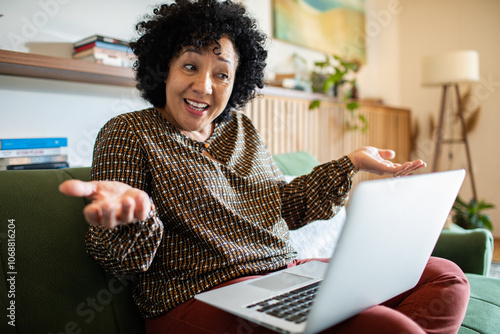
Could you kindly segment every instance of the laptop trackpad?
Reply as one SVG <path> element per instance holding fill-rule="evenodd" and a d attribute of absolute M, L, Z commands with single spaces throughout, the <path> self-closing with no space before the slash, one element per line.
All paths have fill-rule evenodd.
<path fill-rule="evenodd" d="M 280 273 L 264 277 L 260 279 L 250 281 L 248 284 L 254 286 L 262 288 L 273 291 L 277 291 L 290 288 L 297 285 L 313 280 L 312 278 L 293 274 L 285 272 Z"/>

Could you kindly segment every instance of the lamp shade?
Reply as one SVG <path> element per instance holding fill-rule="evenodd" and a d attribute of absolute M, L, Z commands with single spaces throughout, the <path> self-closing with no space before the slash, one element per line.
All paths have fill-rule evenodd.
<path fill-rule="evenodd" d="M 460 51 L 453 51 L 445 53 L 427 56 L 422 59 L 422 85 L 442 85 L 461 82 L 470 82 L 479 81 L 479 57 L 477 51 L 467 50 Z"/>

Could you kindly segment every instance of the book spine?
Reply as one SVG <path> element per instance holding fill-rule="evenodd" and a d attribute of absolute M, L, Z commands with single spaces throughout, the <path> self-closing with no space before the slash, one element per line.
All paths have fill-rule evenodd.
<path fill-rule="evenodd" d="M 28 149 L 41 148 L 51 148 L 62 147 L 67 146 L 67 138 L 21 138 L 19 139 L 0 139 L 0 150 Z"/>
<path fill-rule="evenodd" d="M 74 48 L 78 48 L 78 47 L 97 41 L 101 41 L 114 44 L 118 44 L 127 46 L 130 44 L 126 41 L 116 39 L 99 35 L 95 35 L 86 38 L 77 42 L 73 43 Z"/>
<path fill-rule="evenodd" d="M 107 55 L 115 57 L 129 58 L 135 58 L 135 55 L 131 53 L 127 53 L 127 52 L 108 49 L 96 47 L 94 47 L 89 49 L 75 53 L 73 54 L 73 58 L 82 58 L 91 55 L 99 56 L 103 55 Z"/>
<path fill-rule="evenodd" d="M 129 46 L 124 46 L 126 45 L 108 43 L 100 41 L 96 41 L 82 46 L 74 49 L 74 53 L 76 54 L 93 48 L 103 48 L 105 49 L 118 51 L 125 52 L 131 52 L 131 50 Z"/>
<path fill-rule="evenodd" d="M 78 53 L 95 47 L 95 42 L 91 42 L 93 43 L 89 43 L 76 48 L 74 48 L 74 53 Z"/>
<path fill-rule="evenodd" d="M 42 156 L 53 155 L 64 155 L 68 154 L 68 147 L 60 147 L 58 148 L 51 148 L 29 149 L 7 150 L 0 150 L 0 158 L 5 158 L 26 157 Z"/>
<path fill-rule="evenodd" d="M 0 168 L 5 167 L 9 165 L 16 165 L 37 164 L 41 163 L 62 162 L 67 162 L 69 156 L 65 155 L 49 155 L 45 156 L 23 157 L 4 158 L 0 158 Z"/>
<path fill-rule="evenodd" d="M 55 162 L 53 163 L 32 164 L 18 165 L 12 165 L 6 166 L 6 170 L 25 170 L 44 169 L 55 169 L 66 168 L 70 165 L 66 162 Z"/>
<path fill-rule="evenodd" d="M 113 44 L 100 41 L 96 41 L 95 44 L 96 47 L 104 48 L 113 50 L 127 52 L 131 52 L 131 50 L 129 46 L 126 46 L 118 44 Z"/>

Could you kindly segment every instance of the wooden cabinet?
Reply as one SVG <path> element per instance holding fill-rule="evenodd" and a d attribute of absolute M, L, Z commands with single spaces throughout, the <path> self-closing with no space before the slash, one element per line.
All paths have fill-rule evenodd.
<path fill-rule="evenodd" d="M 251 118 L 267 144 L 269 149 L 273 153 L 282 153 L 296 151 L 307 151 L 315 155 L 323 163 L 343 156 L 362 146 L 373 146 L 381 148 L 393 149 L 397 152 L 395 162 L 403 163 L 409 160 L 410 152 L 410 111 L 406 109 L 388 107 L 383 105 L 362 104 L 356 113 L 362 113 L 368 121 L 368 130 L 364 133 L 359 130 L 349 130 L 346 126 L 346 121 L 350 114 L 342 105 L 331 101 L 324 101 L 318 109 L 312 110 L 308 108 L 312 98 L 305 94 L 298 98 L 294 98 L 287 96 L 278 96 L 277 91 L 272 91 L 274 95 L 266 94 L 254 100 L 245 107 L 244 112 Z M 363 180 L 377 178 L 376 174 L 360 173 L 356 178 L 357 182 Z"/>

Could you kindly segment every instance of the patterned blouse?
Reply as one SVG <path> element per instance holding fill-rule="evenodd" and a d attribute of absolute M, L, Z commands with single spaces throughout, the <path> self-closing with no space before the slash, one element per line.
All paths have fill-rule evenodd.
<path fill-rule="evenodd" d="M 147 109 L 120 115 L 110 120 L 101 130 L 96 141 L 91 179 L 121 181 L 147 192 L 155 205 L 147 220 L 108 229 L 91 225 L 86 237 L 88 253 L 107 271 L 117 276 L 134 275 L 133 297 L 142 315 L 147 318 L 160 316 L 196 294 L 236 277 L 273 271 L 286 266 L 297 255 L 289 243 L 289 229 L 296 229 L 314 220 L 327 219 L 336 214 L 347 198 L 355 168 L 347 157 L 318 166 L 309 174 L 295 179 L 287 184 L 250 120 L 240 112 L 232 112 L 229 120 L 216 125 L 214 132 L 206 142 L 201 143 L 184 136 L 155 109 Z M 203 149 L 215 159 L 202 155 Z"/>

